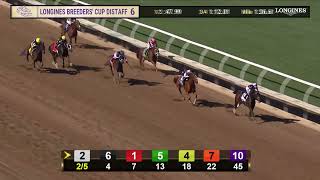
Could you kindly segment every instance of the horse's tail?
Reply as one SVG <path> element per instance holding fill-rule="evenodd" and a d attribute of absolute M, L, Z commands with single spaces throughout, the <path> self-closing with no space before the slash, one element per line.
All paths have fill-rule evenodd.
<path fill-rule="evenodd" d="M 173 81 L 176 85 L 179 78 L 178 76 L 174 76 Z"/>
<path fill-rule="evenodd" d="M 139 48 L 136 52 L 136 56 L 139 60 L 140 59 L 141 49 Z"/>
<path fill-rule="evenodd" d="M 27 54 L 28 48 L 26 48 L 22 50 L 19 55 L 22 56 L 26 56 Z"/>

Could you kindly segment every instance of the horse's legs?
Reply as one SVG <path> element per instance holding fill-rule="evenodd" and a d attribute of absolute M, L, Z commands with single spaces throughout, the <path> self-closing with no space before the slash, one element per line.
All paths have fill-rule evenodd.
<path fill-rule="evenodd" d="M 28 63 L 29 61 L 29 50 L 26 51 L 28 51 L 26 56 L 27 60 Z"/>
<path fill-rule="evenodd" d="M 180 94 L 183 98 L 183 100 L 185 100 L 185 96 L 183 94 L 181 90 L 182 87 L 180 85 L 176 85 L 178 86 L 178 91 L 179 89 Z M 179 83 L 179 82 L 178 81 L 178 83 Z"/>
<path fill-rule="evenodd" d="M 153 65 L 154 65 L 156 73 L 158 70 L 157 69 L 156 62 L 153 61 Z"/>
<path fill-rule="evenodd" d="M 237 115 L 236 110 L 240 105 L 239 100 L 238 102 L 238 97 L 240 96 L 236 95 L 235 97 L 235 101 L 233 111 L 234 115 Z"/>
<path fill-rule="evenodd" d="M 64 57 L 62 58 L 63 62 L 63 68 L 65 68 L 65 64 Z"/>
<path fill-rule="evenodd" d="M 56 58 L 53 54 L 53 63 L 52 64 L 56 67 L 54 68 L 58 69 L 58 65 L 56 60 L 57 56 Z"/>
<path fill-rule="evenodd" d="M 77 34 L 75 37 L 75 44 L 77 44 Z"/>
<path fill-rule="evenodd" d="M 68 66 L 70 67 L 74 66 L 73 65 L 70 59 L 70 56 L 66 57 L 68 58 Z"/>
<path fill-rule="evenodd" d="M 195 93 L 195 98 L 193 102 L 193 105 L 195 105 L 197 100 L 197 93 Z"/>

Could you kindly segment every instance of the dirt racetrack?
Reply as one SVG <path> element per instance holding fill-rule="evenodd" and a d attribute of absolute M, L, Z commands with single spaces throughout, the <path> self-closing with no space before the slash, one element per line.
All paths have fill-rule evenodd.
<path fill-rule="evenodd" d="M 125 68 L 126 80 L 118 87 L 114 85 L 108 71 L 102 68 L 107 56 L 111 54 L 116 46 L 108 42 L 103 47 L 81 38 L 72 55 L 72 59 L 80 73 L 72 75 L 62 71 L 55 71 L 39 73 L 31 68 L 19 54 L 36 35 L 43 38 L 47 46 L 60 32 L 57 28 L 36 20 L 14 20 L 9 18 L 9 10 L 0 5 L 0 25 L 1 29 L 0 64 L 0 180 L 32 180 L 37 179 L 48 180 L 90 179 L 94 180 L 105 179 L 170 179 L 174 180 L 183 179 L 211 179 L 228 180 L 232 179 L 269 180 L 315 180 L 319 178 L 320 160 L 319 156 L 320 148 L 320 133 L 300 125 L 294 120 L 281 118 L 257 108 L 255 120 L 250 120 L 245 116 L 235 117 L 231 110 L 232 99 L 203 87 L 199 87 L 200 107 L 194 107 L 187 103 L 179 101 L 179 95 L 172 82 L 172 75 L 162 76 L 171 72 L 138 71 L 136 60 L 129 59 L 135 71 Z M 252 150 L 252 171 L 244 173 L 229 173 L 225 172 L 217 173 L 142 173 L 136 172 L 74 173 L 66 173 L 60 171 L 60 151 L 64 149 L 157 149 L 155 148 L 170 149 L 247 149 Z M 51 59 L 47 51 L 45 58 L 45 66 L 52 68 Z"/>

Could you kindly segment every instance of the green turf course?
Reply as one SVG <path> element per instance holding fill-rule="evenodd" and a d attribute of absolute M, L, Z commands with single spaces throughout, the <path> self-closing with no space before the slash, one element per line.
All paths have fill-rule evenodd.
<path fill-rule="evenodd" d="M 91 4 L 117 4 L 164 5 L 191 5 L 210 5 L 214 6 L 223 5 L 311 5 L 311 18 L 292 19 L 286 18 L 279 19 L 273 18 L 255 18 L 250 19 L 230 18 L 152 18 L 137 19 L 141 22 L 167 31 L 194 41 L 223 51 L 282 72 L 316 84 L 320 84 L 320 80 L 317 73 L 320 66 L 319 56 L 317 42 L 319 42 L 320 12 L 320 1 L 315 0 L 305 1 L 297 0 L 293 1 L 283 0 L 274 1 L 260 0 L 253 1 L 243 0 L 234 0 L 226 2 L 220 0 L 216 1 L 174 0 L 139 0 L 82 0 Z M 285 90 L 285 94 L 301 100 L 308 87 L 297 82 L 290 81 L 287 88 Z M 276 91 L 279 91 L 281 83 L 285 78 L 268 72 L 262 82 L 263 86 Z M 223 71 L 238 77 L 244 64 L 230 58 L 225 65 Z M 203 60 L 203 64 L 217 68 L 223 56 L 215 53 L 209 52 Z M 202 49 L 194 46 L 190 45 L 185 53 L 185 57 L 197 61 Z M 250 66 L 244 79 L 252 82 L 256 81 L 261 69 Z M 143 27 L 139 27 L 134 37 L 145 42 L 152 31 Z M 129 36 L 134 24 L 123 21 L 118 28 L 118 32 Z M 309 103 L 320 106 L 320 90 L 314 90 L 309 98 Z M 184 43 L 176 39 L 170 48 L 171 52 L 179 54 L 180 50 Z M 167 41 L 170 37 L 157 33 L 156 37 L 161 48 L 164 48 Z M 117 19 L 106 19 L 104 25 L 109 28 L 113 28 L 114 23 Z M 69 0 L 63 0 L 60 2 L 69 4 L 73 2 Z M 100 24 L 101 20 L 91 20 Z"/>

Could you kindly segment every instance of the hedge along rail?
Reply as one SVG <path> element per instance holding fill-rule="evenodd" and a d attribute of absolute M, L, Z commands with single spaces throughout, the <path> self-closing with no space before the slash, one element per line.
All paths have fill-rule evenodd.
<path fill-rule="evenodd" d="M 164 50 L 170 51 L 172 45 L 181 50 L 177 54 L 185 58 L 185 51 L 198 55 L 200 57 L 196 60 L 203 65 L 204 58 L 206 58 L 215 61 L 220 64 L 217 69 L 223 71 L 225 66 L 229 66 L 239 71 L 239 77 L 244 80 L 247 73 L 256 77 L 256 82 L 261 86 L 263 79 L 272 83 L 279 84 L 280 88 L 269 88 L 280 93 L 285 94 L 287 88 L 291 89 L 298 93 L 303 95 L 303 98 L 294 97 L 300 99 L 308 104 L 310 95 L 320 101 L 320 97 L 312 94 L 315 89 L 320 90 L 320 86 L 315 84 L 281 72 L 275 70 L 265 66 L 258 64 L 254 63 L 250 61 L 213 48 L 190 40 L 176 35 L 171 33 L 148 25 L 129 19 L 119 19 L 114 22 L 112 29 L 117 32 L 119 32 L 119 27 L 127 28 L 130 32 L 129 37 L 137 39 L 135 36 L 138 33 L 145 36 L 149 39 L 159 33 L 163 34 L 170 37 L 165 43 Z M 289 86 L 289 82 L 295 81 L 307 87 L 305 89 L 307 90 L 299 90 L 298 88 Z M 213 59 L 207 56 L 210 51 L 218 54 L 224 56 L 219 60 Z M 284 80 L 273 80 L 270 78 L 265 77 L 269 72 L 282 77 Z M 245 64 L 241 67 L 237 67 L 226 63 L 232 59 Z M 199 53 L 188 49 L 189 45 L 193 45 L 199 47 L 204 49 Z M 100 19 L 96 19 L 95 23 L 105 26 L 107 21 L 112 23 L 112 20 Z M 252 66 L 261 69 L 260 73 L 255 74 L 247 70 Z M 149 34 L 142 33 L 138 31 L 139 27 L 143 27 L 152 30 Z M 78 4 L 85 5 L 91 5 L 91 4 L 78 0 L 72 0 L 74 6 Z M 184 42 L 182 46 L 178 46 L 174 44 L 174 40 L 179 40 Z M 128 22 L 133 24 L 133 27 L 129 27 L 121 24 L 124 22 Z M 54 4 L 59 4 L 64 0 L 56 0 Z M 162 41 L 161 39 L 155 38 L 158 40 Z M 41 1 L 44 2 L 48 2 L 45 0 Z M 317 104 L 318 107 L 320 104 Z"/>

